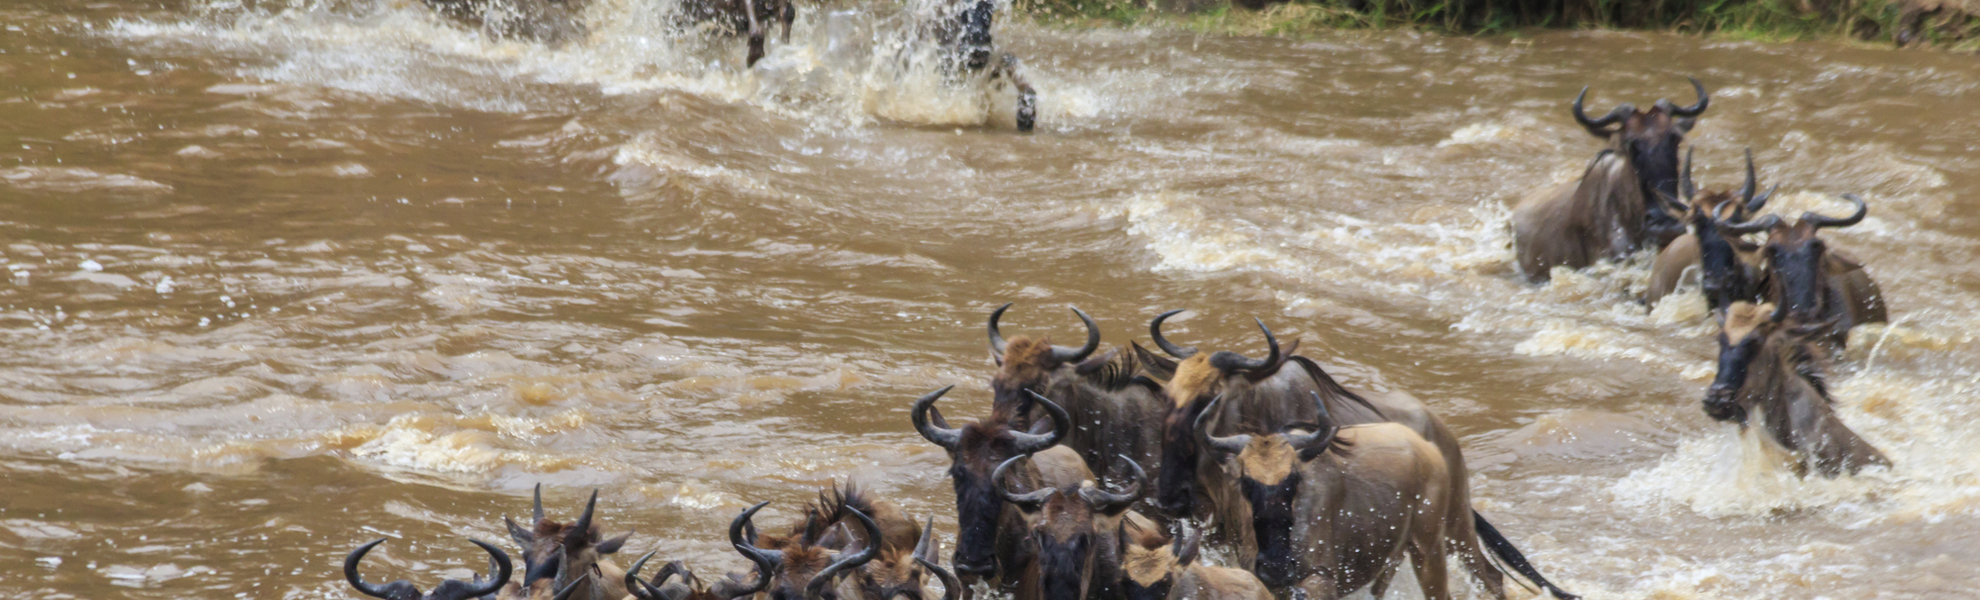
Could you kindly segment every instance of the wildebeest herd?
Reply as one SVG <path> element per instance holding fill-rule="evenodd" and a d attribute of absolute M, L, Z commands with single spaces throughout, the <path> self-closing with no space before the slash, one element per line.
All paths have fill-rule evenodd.
<path fill-rule="evenodd" d="M 1425 403 L 1407 393 L 1347 388 L 1260 321 L 1263 356 L 1177 345 L 1161 332 L 1176 310 L 1150 317 L 1152 351 L 1134 342 L 1102 352 L 1098 324 L 1075 308 L 1088 333 L 1079 346 L 1061 346 L 1039 337 L 1004 335 L 999 325 L 1008 303 L 989 314 L 987 336 L 994 363 L 990 414 L 952 421 L 936 406 L 950 387 L 930 392 L 911 403 L 908 424 L 950 458 L 957 526 L 948 568 L 943 563 L 933 519 L 918 522 L 895 503 L 850 483 L 826 489 L 783 529 L 760 530 L 753 518 L 767 503 L 745 509 L 728 525 L 728 541 L 754 570 L 703 579 L 678 560 L 646 570 L 654 552 L 621 569 L 608 556 L 622 551 L 631 533 L 605 538 L 595 493 L 574 521 L 549 518 L 538 492 L 529 523 L 505 523 L 523 558 L 519 577 L 508 552 L 477 540 L 490 559 L 488 576 L 446 581 L 425 595 L 408 583 L 372 584 L 359 573 L 364 556 L 384 540 L 363 544 L 345 558 L 345 579 L 361 593 L 386 600 L 544 599 L 635 600 L 928 600 L 937 581 L 946 600 L 987 589 L 1023 600 L 1264 600 L 1277 597 L 1336 598 L 1364 588 L 1381 598 L 1406 562 L 1426 598 L 1451 597 L 1451 556 L 1486 595 L 1504 599 L 1508 573 L 1563 599 L 1576 597 L 1554 585 L 1470 501 L 1470 477 L 1458 438 Z M 1572 102 L 1572 116 L 1585 130 L 1608 143 L 1579 178 L 1520 200 L 1512 219 L 1518 267 L 1532 281 L 1649 249 L 1657 252 L 1646 303 L 1668 301 L 1687 273 L 1696 271 L 1703 297 L 1720 323 L 1718 373 L 1701 402 L 1710 418 L 1759 427 L 1806 470 L 1833 477 L 1890 461 L 1837 420 L 1824 380 L 1825 356 L 1845 342 L 1851 326 L 1886 320 L 1882 296 L 1859 262 L 1824 243 L 1818 232 L 1861 223 L 1868 206 L 1853 194 L 1850 217 L 1758 215 L 1774 192 L 1761 192 L 1750 153 L 1739 189 L 1700 192 L 1692 180 L 1691 153 L 1678 150 L 1711 98 L 1694 78 L 1697 101 L 1686 108 L 1661 100 L 1645 111 L 1624 103 L 1597 119 L 1583 112 L 1587 89 Z M 785 0 L 715 0 L 702 18 L 732 18 L 750 33 L 750 61 L 761 57 L 762 21 L 792 15 Z M 968 69 L 991 65 L 988 0 L 960 13 L 950 36 Z"/>

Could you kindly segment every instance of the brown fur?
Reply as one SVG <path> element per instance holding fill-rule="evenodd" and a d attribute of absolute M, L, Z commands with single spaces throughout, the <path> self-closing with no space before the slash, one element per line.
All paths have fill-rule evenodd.
<path fill-rule="evenodd" d="M 1239 456 L 1240 466 L 1246 476 L 1266 485 L 1275 485 L 1284 480 L 1298 463 L 1297 450 L 1287 443 L 1284 437 L 1276 435 L 1253 436 L 1248 446 Z"/>
<path fill-rule="evenodd" d="M 1181 409 L 1199 398 L 1212 394 L 1225 377 L 1225 373 L 1210 365 L 1208 352 L 1199 352 L 1198 354 L 1179 363 L 1174 374 L 1165 387 L 1168 395 L 1176 408 Z"/>
<path fill-rule="evenodd" d="M 1008 340 L 1002 359 L 997 380 L 1013 382 L 1022 385 L 1033 385 L 1044 380 L 1062 365 L 1052 354 L 1052 345 L 1049 339 L 1018 336 Z"/>
<path fill-rule="evenodd" d="M 1838 420 L 1824 377 L 1827 364 L 1826 350 L 1815 340 L 1825 332 L 1820 328 L 1773 321 L 1771 306 L 1735 303 L 1722 326 L 1723 345 L 1719 377 L 1707 392 L 1707 413 L 1712 414 L 1715 402 L 1735 404 L 1744 416 L 1736 417 L 1743 428 L 1758 420 L 1771 441 L 1795 456 L 1797 473 L 1804 475 L 1810 467 L 1825 477 L 1853 474 L 1869 466 L 1890 466 L 1889 459 Z M 1754 343 L 1759 344 L 1744 363 L 1726 358 L 1737 354 L 1724 354 Z M 1728 380 L 1728 368 L 1744 375 L 1736 382 Z"/>

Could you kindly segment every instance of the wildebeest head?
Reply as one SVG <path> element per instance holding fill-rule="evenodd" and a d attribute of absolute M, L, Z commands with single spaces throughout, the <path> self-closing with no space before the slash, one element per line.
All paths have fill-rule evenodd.
<path fill-rule="evenodd" d="M 348 555 L 344 563 L 344 574 L 350 585 L 365 595 L 385 600 L 467 600 L 493 594 L 508 583 L 512 574 L 512 564 L 507 554 L 494 546 L 478 540 L 469 540 L 489 554 L 491 565 L 490 579 L 484 582 L 478 574 L 471 583 L 448 579 L 444 581 L 430 594 L 423 594 L 409 582 L 399 579 L 383 585 L 367 583 L 359 573 L 359 567 L 365 555 L 372 549 L 386 541 L 385 537 L 360 546 Z M 557 600 L 564 600 L 574 587 L 563 590 L 565 595 L 558 596 Z"/>
<path fill-rule="evenodd" d="M 553 582 L 551 589 L 562 590 L 567 586 L 596 579 L 589 576 L 601 556 L 616 553 L 634 532 L 630 532 L 614 538 L 601 539 L 601 529 L 594 521 L 597 491 L 593 491 L 582 513 L 577 520 L 567 524 L 546 518 L 539 483 L 533 495 L 532 527 L 526 528 L 505 515 L 504 520 L 512 539 L 522 548 L 525 567 L 524 589 L 529 590 L 538 578 L 550 577 Z"/>
<path fill-rule="evenodd" d="M 1329 450 L 1346 452 L 1345 443 L 1337 438 L 1338 427 L 1334 425 L 1320 396 L 1316 392 L 1312 397 L 1318 408 L 1319 423 L 1289 425 L 1276 434 L 1211 436 L 1209 418 L 1199 418 L 1194 429 L 1200 444 L 1226 463 L 1238 480 L 1243 499 L 1249 505 L 1257 548 L 1255 572 L 1268 586 L 1283 587 L 1296 583 L 1298 578 L 1297 556 L 1301 549 L 1293 547 L 1292 535 L 1296 524 L 1294 509 L 1302 478 L 1301 463 L 1313 460 Z M 1212 401 L 1211 412 L 1222 401 L 1220 397 Z"/>
<path fill-rule="evenodd" d="M 1125 600 L 1164 600 L 1168 598 L 1183 570 L 1188 568 L 1198 557 L 1201 540 L 1201 531 L 1190 529 L 1177 536 L 1173 544 L 1158 537 L 1139 542 L 1127 532 L 1128 523 L 1123 522 L 1117 532 L 1123 553 L 1122 577 Z"/>
<path fill-rule="evenodd" d="M 632 564 L 625 574 L 624 583 L 629 593 L 638 600 L 730 600 L 750 594 L 762 587 L 761 583 L 768 580 L 769 574 L 761 573 L 759 565 L 758 584 L 748 584 L 735 575 L 719 580 L 711 587 L 695 576 L 681 561 L 668 562 L 650 580 L 642 581 L 638 576 L 645 565 L 658 551 L 654 551 L 643 556 Z M 666 589 L 668 580 L 677 576 L 681 579 L 677 593 L 671 593 Z"/>
<path fill-rule="evenodd" d="M 1590 134 L 1610 142 L 1613 148 L 1628 159 L 1637 176 L 1642 198 L 1648 203 L 1656 203 L 1661 198 L 1678 197 L 1679 158 L 1677 150 L 1685 135 L 1694 127 L 1695 121 L 1709 106 L 1709 96 L 1700 82 L 1694 78 L 1689 79 L 1697 95 L 1697 102 L 1689 107 L 1679 107 L 1665 99 L 1658 100 L 1649 111 L 1641 111 L 1631 104 L 1621 104 L 1599 119 L 1590 119 L 1584 111 L 1583 104 L 1588 90 L 1585 86 L 1572 104 L 1572 115 Z M 1660 222 L 1666 221 L 1667 212 L 1647 206 L 1649 220 Z"/>
<path fill-rule="evenodd" d="M 931 571 L 925 564 L 939 564 L 939 545 L 933 538 L 934 529 L 932 516 L 923 528 L 921 537 L 913 549 L 883 547 L 877 558 L 853 572 L 850 576 L 858 600 L 888 600 L 896 596 L 903 596 L 911 600 L 923 600 L 923 589 Z"/>
<path fill-rule="evenodd" d="M 1763 208 L 1778 187 L 1770 188 L 1765 194 L 1758 194 L 1757 179 L 1750 148 L 1746 153 L 1745 180 L 1736 192 L 1720 190 L 1699 193 L 1692 181 L 1692 154 L 1687 150 L 1679 189 L 1683 197 L 1690 199 L 1688 203 L 1672 201 L 1670 205 L 1685 208 L 1681 213 L 1674 213 L 1690 225 L 1699 247 L 1701 289 L 1713 311 L 1722 311 L 1734 301 L 1748 298 L 1757 292 L 1758 281 L 1751 280 L 1751 266 L 1758 262 L 1759 245 L 1745 241 L 1739 229 L 1727 225 L 1742 223 Z"/>
<path fill-rule="evenodd" d="M 987 418 L 952 429 L 935 406 L 936 401 L 954 386 L 950 386 L 923 396 L 915 402 L 911 415 L 914 426 L 924 438 L 946 450 L 952 462 L 949 472 L 956 495 L 958 534 L 953 563 L 958 574 L 974 577 L 991 577 L 998 574 L 994 548 L 1005 503 L 992 478 L 996 466 L 1011 457 L 1039 452 L 1057 445 L 1071 428 L 1071 418 L 1064 409 L 1043 397 L 1031 394 L 1032 400 L 1045 409 L 1051 419 L 1051 431 L 1017 431 L 1008 426 L 1017 408 L 1012 404 L 994 406 L 992 414 Z"/>
<path fill-rule="evenodd" d="M 1018 455 L 1004 461 L 993 473 L 1000 496 L 1023 512 L 1031 526 L 1031 543 L 1036 544 L 1039 564 L 1039 584 L 1042 600 L 1082 600 L 1092 585 L 1101 535 L 1112 535 L 1112 528 L 1099 529 L 1105 522 L 1120 516 L 1142 497 L 1146 490 L 1146 476 L 1137 463 L 1122 456 L 1134 478 L 1130 490 L 1125 492 L 1108 492 L 1090 480 L 1070 489 L 1046 488 L 1014 494 L 1003 478 L 1012 466 L 1030 455 Z"/>
<path fill-rule="evenodd" d="M 1158 470 L 1156 504 L 1164 511 L 1176 517 L 1188 516 L 1194 508 L 1200 448 L 1193 428 L 1208 412 L 1209 401 L 1229 385 L 1241 386 L 1260 381 L 1275 375 L 1297 348 L 1298 340 L 1282 349 L 1270 329 L 1255 318 L 1268 344 L 1268 356 L 1260 360 L 1224 350 L 1203 356 L 1195 347 L 1179 346 L 1166 339 L 1160 332 L 1160 326 L 1168 318 L 1183 311 L 1173 310 L 1159 315 L 1151 322 L 1150 331 L 1154 341 L 1164 352 L 1181 360 L 1166 388 L 1172 402 L 1164 423 L 1161 464 Z"/>
<path fill-rule="evenodd" d="M 874 559 L 880 553 L 882 536 L 878 525 L 868 516 L 854 508 L 845 509 L 863 528 L 869 543 L 839 551 L 820 545 L 813 533 L 825 529 L 808 522 L 800 525 L 796 533 L 788 536 L 747 536 L 745 531 L 751 529 L 750 520 L 757 511 L 767 505 L 767 501 L 748 508 L 731 523 L 730 540 L 737 551 L 758 565 L 760 574 L 767 575 L 761 584 L 769 600 L 839 600 L 833 585 L 837 577 Z"/>
<path fill-rule="evenodd" d="M 1086 344 L 1077 348 L 1052 345 L 1049 339 L 1020 336 L 1007 341 L 1000 332 L 999 319 L 1013 304 L 1007 303 L 991 313 L 987 329 L 990 347 L 999 370 L 991 381 L 996 406 L 1016 405 L 1021 408 L 1014 414 L 1020 427 L 1029 427 L 1029 422 L 1023 417 L 1030 412 L 1028 391 L 1046 394 L 1054 380 L 1091 357 L 1100 345 L 1099 329 L 1091 317 L 1077 308 L 1072 309 L 1087 328 Z"/>
<path fill-rule="evenodd" d="M 1770 271 L 1771 299 L 1780 304 L 1788 319 L 1804 323 L 1825 319 L 1823 298 L 1828 288 L 1825 265 L 1826 245 L 1817 235 L 1818 229 L 1848 227 L 1861 222 L 1867 214 L 1867 204 L 1856 194 L 1842 194 L 1857 209 L 1851 216 L 1838 219 L 1807 211 L 1793 224 L 1786 223 L 1777 215 L 1768 215 L 1752 222 L 1727 227 L 1737 232 L 1769 231 L 1769 239 L 1762 250 Z"/>
<path fill-rule="evenodd" d="M 1746 425 L 1751 407 L 1743 404 L 1741 390 L 1754 381 L 1755 367 L 1770 353 L 1788 353 L 1782 360 L 1770 361 L 1771 365 L 1797 370 L 1794 374 L 1821 389 L 1825 389 L 1818 372 L 1802 368 L 1811 365 L 1819 358 L 1819 350 L 1808 344 L 1815 336 L 1833 326 L 1837 315 L 1825 322 L 1789 324 L 1791 318 L 1785 308 L 1774 305 L 1737 302 L 1720 318 L 1718 372 L 1703 401 L 1704 411 L 1713 419 Z M 1787 338 L 1776 337 L 1783 331 Z"/>

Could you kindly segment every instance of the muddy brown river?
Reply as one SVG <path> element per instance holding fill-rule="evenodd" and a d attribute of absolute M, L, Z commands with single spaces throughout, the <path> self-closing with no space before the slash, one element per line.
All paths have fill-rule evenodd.
<path fill-rule="evenodd" d="M 912 398 L 951 383 L 950 417 L 987 412 L 985 315 L 1014 300 L 1005 331 L 1078 339 L 1074 305 L 1098 318 L 1109 346 L 1147 339 L 1146 321 L 1165 308 L 1194 308 L 1167 329 L 1185 344 L 1260 353 L 1255 315 L 1351 385 L 1416 393 L 1462 435 L 1477 505 L 1562 586 L 1593 598 L 1970 598 L 1980 586 L 1980 347 L 1980 103 L 1980 62 L 1970 56 L 1824 43 L 1745 43 L 1656 34 L 1565 32 L 1485 39 L 1358 31 L 1299 41 L 1001 24 L 1000 41 L 1025 60 L 1040 94 L 1038 131 L 1013 132 L 1006 98 L 985 97 L 900 65 L 901 10 L 803 7 L 794 38 L 745 71 L 740 43 L 711 43 L 669 27 L 661 1 L 598 0 L 585 13 L 591 36 L 559 48 L 490 40 L 405 0 L 120 3 L 26 0 L 0 7 L 0 504 L 0 598 L 351 598 L 337 568 L 355 543 L 390 535 L 366 572 L 428 585 L 484 564 L 463 535 L 508 544 L 499 517 L 528 513 L 530 487 L 543 482 L 553 515 L 571 516 L 594 487 L 608 532 L 636 528 L 631 556 L 655 549 L 707 572 L 743 568 L 721 532 L 740 507 L 774 499 L 762 521 L 780 524 L 820 486 L 850 477 L 936 521 L 949 544 L 955 523 L 945 455 L 908 426 Z M 1860 328 L 1833 371 L 1842 418 L 1897 464 L 1853 478 L 1799 480 L 1698 409 L 1715 367 L 1715 330 L 1694 287 L 1652 312 L 1632 300 L 1648 279 L 1644 257 L 1529 286 L 1513 271 L 1506 203 L 1534 187 L 1573 176 L 1600 146 L 1568 118 L 1567 101 L 1589 84 L 1592 109 L 1691 98 L 1685 74 L 1712 88 L 1712 106 L 1692 135 L 1705 188 L 1737 186 L 1740 149 L 1753 147 L 1763 181 L 1783 184 L 1770 212 L 1844 211 L 1839 192 L 1865 194 L 1869 220 L 1824 236 L 1861 258 L 1888 295 L 1893 324 Z"/>

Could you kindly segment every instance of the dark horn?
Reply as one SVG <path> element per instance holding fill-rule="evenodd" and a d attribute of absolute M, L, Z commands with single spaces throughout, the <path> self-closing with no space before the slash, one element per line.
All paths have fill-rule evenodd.
<path fill-rule="evenodd" d="M 1004 483 L 1005 476 L 1013 465 L 1019 461 L 1029 458 L 1029 454 L 1019 454 L 1008 459 L 999 465 L 992 473 L 992 483 L 1003 499 L 1014 504 L 1027 511 L 1033 510 L 1055 492 L 1055 489 L 1047 488 L 1036 490 L 1022 494 L 1012 494 Z"/>
<path fill-rule="evenodd" d="M 1087 336 L 1084 346 L 1077 348 L 1058 346 L 1052 347 L 1052 355 L 1055 360 L 1064 363 L 1077 363 L 1082 361 L 1099 349 L 1101 338 L 1100 331 L 1095 321 L 1087 314 L 1076 307 L 1072 309 L 1084 324 L 1087 330 Z"/>
<path fill-rule="evenodd" d="M 811 578 L 806 587 L 806 599 L 811 600 L 820 600 L 824 588 L 842 571 L 859 567 L 874 559 L 880 553 L 882 534 L 874 520 L 859 510 L 849 506 L 845 508 L 862 526 L 870 543 L 858 552 L 849 556 L 841 556 Z"/>
<path fill-rule="evenodd" d="M 1006 303 L 993 311 L 990 315 L 987 328 L 990 346 L 998 356 L 1002 356 L 1005 352 L 1007 344 L 1001 332 L 998 324 L 1001 317 L 1014 303 Z"/>
<path fill-rule="evenodd" d="M 1742 205 L 1749 205 L 1753 202 L 1757 189 L 1757 176 L 1752 158 L 1751 148 L 1747 148 L 1745 152 L 1745 178 L 1737 193 Z M 1755 209 L 1749 208 L 1745 210 L 1751 211 Z"/>
<path fill-rule="evenodd" d="M 532 519 L 531 528 L 544 520 L 546 516 L 541 494 L 542 484 L 539 483 L 535 485 L 534 493 Z"/>
<path fill-rule="evenodd" d="M 1626 104 L 1620 105 L 1600 119 L 1590 120 L 1584 111 L 1584 101 L 1588 89 L 1585 85 L 1571 106 L 1573 115 L 1576 121 L 1592 134 L 1605 137 L 1610 133 L 1604 129 L 1620 120 L 1628 114 L 1634 112 L 1634 108 Z"/>
<path fill-rule="evenodd" d="M 1024 455 L 1048 449 L 1060 443 L 1069 433 L 1073 426 L 1069 413 L 1064 408 L 1033 391 L 1027 389 L 1026 392 L 1032 400 L 1047 412 L 1053 424 L 1053 431 L 1047 434 L 1034 434 L 1014 431 L 1010 433 L 1014 442 L 1014 451 Z"/>
<path fill-rule="evenodd" d="M 770 501 L 764 501 L 747 509 L 732 521 L 729 532 L 729 536 L 732 546 L 741 554 L 757 565 L 758 573 L 758 581 L 753 585 L 739 591 L 735 597 L 752 595 L 768 587 L 778 564 L 782 558 L 782 551 L 764 550 L 756 547 L 744 539 L 743 531 L 755 513 L 767 505 Z"/>
<path fill-rule="evenodd" d="M 1254 318 L 1265 337 L 1270 352 L 1265 359 L 1252 359 L 1236 353 L 1228 352 L 1219 352 L 1211 357 L 1211 365 L 1222 371 L 1229 372 L 1235 370 L 1255 370 L 1264 369 L 1275 365 L 1280 361 L 1281 355 L 1280 348 L 1273 333 L 1261 320 Z"/>
<path fill-rule="evenodd" d="M 1128 464 L 1132 477 L 1132 488 L 1126 492 L 1109 492 L 1102 489 L 1096 484 L 1092 489 L 1082 488 L 1080 492 L 1083 499 L 1096 510 L 1104 514 L 1115 514 L 1130 507 L 1144 496 L 1146 491 L 1146 474 L 1139 464 L 1123 455 L 1116 455 Z"/>
<path fill-rule="evenodd" d="M 1286 434 L 1285 439 L 1290 446 L 1297 450 L 1305 450 L 1317 443 L 1323 444 L 1332 440 L 1338 428 L 1333 422 L 1330 414 L 1321 395 L 1316 392 L 1310 392 L 1315 402 L 1317 409 L 1316 417 L 1319 430 L 1304 434 Z"/>
<path fill-rule="evenodd" d="M 495 567 L 495 572 L 491 574 L 492 579 L 482 586 L 466 590 L 459 595 L 460 599 L 477 598 L 494 594 L 507 584 L 512 575 L 513 566 L 510 557 L 503 551 L 485 542 L 470 538 L 470 542 L 478 546 L 488 553 Z"/>
<path fill-rule="evenodd" d="M 1852 193 L 1846 193 L 1841 196 L 1855 205 L 1856 211 L 1849 217 L 1838 219 L 1810 212 L 1804 213 L 1802 220 L 1813 223 L 1815 228 L 1839 228 L 1852 226 L 1861 222 L 1867 215 L 1867 205 L 1861 197 Z"/>
<path fill-rule="evenodd" d="M 1187 359 L 1197 354 L 1199 350 L 1192 346 L 1179 346 L 1166 339 L 1161 332 L 1161 326 L 1167 318 L 1186 311 L 1189 309 L 1176 309 L 1162 313 L 1153 319 L 1149 327 L 1149 331 L 1154 342 L 1163 352 L 1178 359 Z"/>
<path fill-rule="evenodd" d="M 1778 189 L 1780 183 L 1776 183 L 1769 188 L 1766 192 L 1755 197 L 1745 205 L 1745 211 L 1749 214 L 1755 213 L 1762 209 Z"/>
<path fill-rule="evenodd" d="M 594 489 L 581 515 L 565 533 L 565 549 L 572 549 L 579 548 L 590 541 L 590 534 L 599 490 Z"/>
<path fill-rule="evenodd" d="M 1239 454 L 1249 442 L 1250 436 L 1241 434 L 1227 437 L 1212 436 L 1208 429 L 1208 420 L 1221 406 L 1224 397 L 1220 394 L 1210 403 L 1198 417 L 1193 426 L 1200 444 L 1207 448 L 1213 449 L 1224 454 Z"/>
<path fill-rule="evenodd" d="M 580 577 L 573 580 L 555 595 L 553 600 L 569 600 L 575 596 L 575 591 L 583 584 L 590 580 L 586 577 Z"/>
<path fill-rule="evenodd" d="M 1695 148 L 1687 148 L 1681 173 L 1679 192 L 1687 205 L 1696 195 L 1696 189 L 1693 177 L 1693 156 Z"/>
<path fill-rule="evenodd" d="M 962 594 L 963 586 L 959 579 L 952 572 L 933 561 L 917 556 L 916 561 L 924 567 L 932 572 L 942 581 L 944 588 L 944 595 L 943 600 L 959 600 Z"/>
<path fill-rule="evenodd" d="M 928 441 L 949 450 L 954 450 L 959 442 L 962 430 L 935 426 L 930 421 L 928 415 L 936 402 L 955 386 L 951 385 L 925 395 L 917 399 L 911 410 L 911 420 L 917 431 Z"/>
<path fill-rule="evenodd" d="M 916 545 L 914 552 L 914 556 L 925 558 L 929 560 L 939 560 L 939 550 L 936 546 L 934 538 L 934 530 L 933 525 L 934 519 L 931 514 L 927 519 L 923 529 L 923 533 Z"/>
<path fill-rule="evenodd" d="M 657 550 L 643 555 L 627 569 L 623 582 L 628 592 L 639 600 L 666 600 L 660 590 L 652 584 L 640 579 L 638 575 L 649 560 L 657 554 Z M 656 579 L 657 582 L 664 583 L 664 580 Z"/>
<path fill-rule="evenodd" d="M 1733 223 L 1719 222 L 1718 226 L 1724 230 L 1739 235 L 1754 233 L 1768 230 L 1779 224 L 1781 220 L 1779 215 L 1769 214 L 1754 220 L 1740 223 Z"/>
<path fill-rule="evenodd" d="M 1705 87 L 1696 78 L 1687 77 L 1694 89 L 1697 99 L 1693 106 L 1681 108 L 1676 108 L 1671 111 L 1672 115 L 1680 117 L 1692 118 L 1700 115 L 1708 108 L 1710 99 Z"/>
<path fill-rule="evenodd" d="M 344 572 L 346 579 L 352 587 L 364 594 L 371 597 L 391 600 L 391 597 L 386 595 L 386 587 L 368 583 L 363 580 L 359 572 L 359 566 L 363 558 L 369 551 L 386 541 L 388 538 L 380 538 L 371 542 L 362 545 L 347 555 L 344 565 Z"/>

